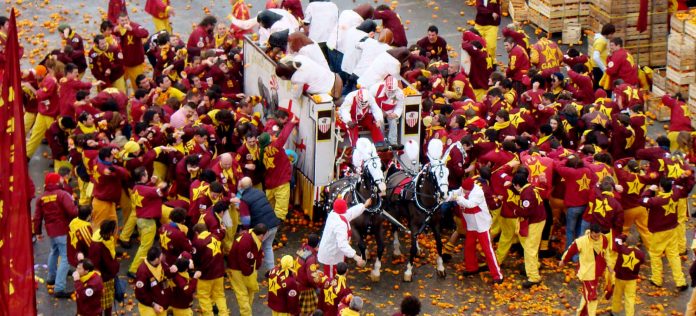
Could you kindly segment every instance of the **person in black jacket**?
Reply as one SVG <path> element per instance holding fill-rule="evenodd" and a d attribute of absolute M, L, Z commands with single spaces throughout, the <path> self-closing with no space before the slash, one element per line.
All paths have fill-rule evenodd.
<path fill-rule="evenodd" d="M 273 268 L 275 263 L 272 244 L 278 229 L 281 222 L 276 216 L 273 208 L 270 204 L 264 192 L 253 187 L 252 179 L 248 177 L 244 177 L 239 181 L 237 197 L 232 200 L 233 203 L 237 203 L 241 220 L 242 228 L 247 229 L 261 223 L 265 225 L 268 229 L 262 241 L 262 250 L 264 254 L 263 264 L 265 269 L 269 270 Z"/>

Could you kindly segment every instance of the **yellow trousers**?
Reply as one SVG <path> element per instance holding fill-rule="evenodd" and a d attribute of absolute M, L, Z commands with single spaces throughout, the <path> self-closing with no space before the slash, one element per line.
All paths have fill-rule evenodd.
<path fill-rule="evenodd" d="M 202 312 L 201 310 L 202 315 L 209 316 L 213 316 L 213 303 L 218 307 L 218 315 L 223 316 L 229 315 L 229 311 L 227 306 L 224 289 L 224 276 L 213 280 L 199 280 L 197 287 L 197 296 Z"/>
<path fill-rule="evenodd" d="M 696 315 L 696 290 L 693 290 L 692 288 L 692 292 L 689 300 L 687 304 L 686 310 L 684 315 Z"/>
<path fill-rule="evenodd" d="M 648 229 L 647 223 L 648 217 L 647 209 L 643 206 L 640 206 L 625 210 L 624 211 L 624 224 L 623 231 L 626 232 L 630 231 L 631 226 L 636 225 L 637 230 L 639 233 L 644 246 L 646 249 L 650 249 L 650 240 L 652 235 Z"/>
<path fill-rule="evenodd" d="M 193 316 L 193 313 L 191 308 L 185 309 L 172 308 L 174 307 L 170 308 L 173 314 L 173 316 Z"/>
<path fill-rule="evenodd" d="M 283 313 L 272 311 L 272 316 L 290 316 L 293 314 L 287 313 Z"/>
<path fill-rule="evenodd" d="M 92 214 L 92 226 L 93 230 L 99 229 L 101 224 L 104 220 L 111 219 L 117 221 L 117 227 L 118 225 L 118 220 L 116 212 L 116 203 L 113 202 L 103 201 L 93 197 L 92 204 L 93 209 Z M 118 230 L 118 226 L 116 230 Z"/>
<path fill-rule="evenodd" d="M 155 311 L 153 307 L 151 307 L 138 303 L 138 311 L 140 316 L 166 316 L 167 314 L 166 309 L 162 312 L 158 313 Z"/>
<path fill-rule="evenodd" d="M 31 135 L 29 140 L 26 146 L 27 157 L 31 158 L 37 149 L 41 142 L 45 137 L 45 132 L 51 125 L 55 120 L 55 118 L 38 113 L 36 117 L 35 122 L 31 130 Z"/>
<path fill-rule="evenodd" d="M 78 177 L 78 183 L 79 195 L 80 193 L 78 204 L 81 206 L 93 204 L 92 203 L 93 183 L 89 182 L 85 182 L 81 180 L 82 179 Z"/>
<path fill-rule="evenodd" d="M 486 48 L 488 52 L 490 57 L 492 58 L 495 63 L 496 59 L 496 54 L 498 31 L 498 26 L 484 26 L 476 24 L 475 28 L 482 36 L 486 42 Z"/>
<path fill-rule="evenodd" d="M 489 228 L 489 232 L 491 239 L 493 239 L 501 233 L 501 225 L 500 220 L 501 216 L 500 215 L 501 209 L 499 208 L 494 210 L 490 211 L 492 219 L 492 224 L 490 230 Z"/>
<path fill-rule="evenodd" d="M 623 309 L 625 309 L 625 316 L 634 316 L 634 307 L 635 303 L 637 280 L 624 280 L 616 279 L 612 299 L 612 304 L 611 311 L 615 314 L 619 312 Z M 624 301 L 622 307 L 622 297 Z"/>
<path fill-rule="evenodd" d="M 167 179 L 167 165 L 163 164 L 162 162 L 156 161 L 153 164 L 153 175 L 158 177 L 160 179 Z"/>
<path fill-rule="evenodd" d="M 136 222 L 140 236 L 140 245 L 134 257 L 131 265 L 128 272 L 136 273 L 139 267 L 143 260 L 147 255 L 147 253 L 152 246 L 153 245 L 157 229 L 156 222 L 154 219 L 150 219 L 138 218 Z"/>
<path fill-rule="evenodd" d="M 223 249 L 224 253 L 228 253 L 230 250 L 234 240 L 236 233 L 238 227 L 240 222 L 239 217 L 239 213 L 234 205 L 232 205 L 230 211 L 230 216 L 232 220 L 232 226 L 226 228 L 226 232 L 222 242 Z"/>
<path fill-rule="evenodd" d="M 541 282 L 541 277 L 539 271 L 540 263 L 539 265 L 538 254 L 543 230 L 546 220 L 538 223 L 529 224 L 528 233 L 527 237 L 519 237 L 524 251 L 524 257 L 525 271 L 529 282 Z"/>
<path fill-rule="evenodd" d="M 136 227 L 137 217 L 134 212 L 130 212 L 128 216 L 124 215 L 125 221 L 124 220 L 124 225 L 122 229 L 120 234 L 119 239 L 124 242 L 129 242 L 134 231 Z"/>
<path fill-rule="evenodd" d="M 268 200 L 270 204 L 274 209 L 274 211 L 278 219 L 285 221 L 288 211 L 290 199 L 290 183 L 286 183 L 284 184 L 272 189 L 267 189 L 265 192 Z"/>
<path fill-rule="evenodd" d="M 164 19 L 160 19 L 156 18 L 153 17 L 153 23 L 155 28 L 155 32 L 158 32 L 162 30 L 166 30 L 167 32 L 171 34 L 172 32 L 172 27 L 170 22 L 168 18 Z"/>
<path fill-rule="evenodd" d="M 677 241 L 678 249 L 680 254 L 685 253 L 687 249 L 686 244 L 687 240 L 686 239 L 686 228 L 685 223 L 689 220 L 688 209 L 688 198 L 683 198 L 678 200 L 677 208 L 678 220 L 679 226 L 678 224 L 677 231 L 678 237 Z"/>
<path fill-rule="evenodd" d="M 259 286 L 257 280 L 257 273 L 255 270 L 250 276 L 245 276 L 238 270 L 228 270 L 232 285 L 239 306 L 240 316 L 252 316 L 252 308 L 254 296 L 259 290 Z"/>
<path fill-rule="evenodd" d="M 651 246 L 648 252 L 650 257 L 651 269 L 651 281 L 658 285 L 662 285 L 663 281 L 663 265 L 661 257 L 663 253 L 665 254 L 669 263 L 676 286 L 681 286 L 686 285 L 685 277 L 681 265 L 681 261 L 679 257 L 679 252 L 677 246 L 677 228 L 660 232 L 654 232 L 652 235 Z"/>
<path fill-rule="evenodd" d="M 581 296 L 581 301 L 579 306 L 576 312 L 576 315 L 580 316 L 582 311 L 586 306 L 587 310 L 587 315 L 594 316 L 596 315 L 597 306 L 599 301 L 598 300 L 588 301 L 583 297 L 585 296 Z"/>
<path fill-rule="evenodd" d="M 72 166 L 69 161 L 65 160 L 58 160 L 54 159 L 54 172 L 57 173 L 58 173 L 61 167 L 68 167 L 66 168 L 72 169 Z"/>
<path fill-rule="evenodd" d="M 142 64 L 137 66 L 131 67 L 125 67 L 124 80 L 124 84 L 126 80 L 127 81 L 130 81 L 130 84 L 133 89 L 134 90 L 138 88 L 137 85 L 136 80 L 137 76 L 143 73 L 144 71 L 144 65 Z"/>
<path fill-rule="evenodd" d="M 112 82 L 111 87 L 115 88 L 121 92 L 124 93 L 126 93 L 126 87 L 125 83 L 124 76 L 122 76 L 116 80 Z"/>
<path fill-rule="evenodd" d="M 29 135 L 29 134 L 36 119 L 37 115 L 37 113 L 33 113 L 25 112 L 23 118 L 24 119 L 25 135 Z"/>
<path fill-rule="evenodd" d="M 500 237 L 498 241 L 498 247 L 496 251 L 496 257 L 499 264 L 502 264 L 506 257 L 511 247 L 514 243 L 518 241 L 519 219 L 517 218 L 511 218 L 499 217 L 500 229 Z"/>
<path fill-rule="evenodd" d="M 478 102 L 483 100 L 487 93 L 487 90 L 485 89 L 474 89 L 474 92 L 476 99 L 475 101 Z"/>

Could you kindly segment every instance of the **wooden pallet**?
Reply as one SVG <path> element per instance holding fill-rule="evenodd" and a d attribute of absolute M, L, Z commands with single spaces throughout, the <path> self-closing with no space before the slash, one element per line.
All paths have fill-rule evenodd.
<path fill-rule="evenodd" d="M 653 86 L 651 92 L 652 96 L 661 97 L 666 94 L 665 89 L 663 89 Z"/>
<path fill-rule="evenodd" d="M 640 2 L 633 0 L 592 0 L 592 3 L 602 9 L 602 11 L 611 14 L 618 14 L 635 13 L 639 12 L 640 8 Z M 667 11 L 669 4 L 667 0 L 652 0 L 648 5 L 648 9 L 656 11 Z"/>
<path fill-rule="evenodd" d="M 535 10 L 544 16 L 551 19 L 566 18 L 576 18 L 579 16 L 587 16 L 589 12 L 589 3 L 585 2 L 581 2 L 569 4 L 551 5 L 543 1 L 545 0 L 529 0 L 529 6 L 530 10 Z"/>
<path fill-rule="evenodd" d="M 593 17 L 602 25 L 611 23 L 617 26 L 617 30 L 619 30 L 623 27 L 637 26 L 639 13 L 624 13 L 614 14 L 608 13 L 599 7 L 594 5 L 590 5 L 590 15 Z M 668 20 L 668 11 L 653 11 L 648 13 L 648 25 L 653 24 L 666 24 Z"/>
<path fill-rule="evenodd" d="M 555 33 L 562 32 L 564 28 L 564 23 L 574 21 L 579 21 L 580 25 L 587 25 L 588 17 L 586 16 L 573 18 L 557 19 L 551 19 L 530 8 L 528 12 L 528 18 L 530 22 L 538 27 L 543 30 L 549 33 Z"/>
<path fill-rule="evenodd" d="M 668 81 L 671 81 L 676 84 L 681 86 L 686 85 L 693 83 L 696 79 L 696 72 L 692 71 L 681 71 L 670 66 L 668 66 L 666 72 L 666 77 Z"/>
<path fill-rule="evenodd" d="M 652 76 L 653 89 L 657 88 L 663 91 L 664 91 L 666 83 L 666 69 L 653 69 L 653 78 Z"/>
<path fill-rule="evenodd" d="M 683 96 L 688 95 L 689 91 L 689 85 L 681 85 L 667 78 L 666 82 L 666 86 L 665 93 L 672 95 L 676 94 L 677 93 L 681 93 Z"/>
<path fill-rule="evenodd" d="M 668 68 L 676 69 L 677 71 L 684 72 L 688 72 L 696 70 L 696 60 L 693 55 L 681 57 L 670 52 L 668 52 L 667 56 L 667 60 L 666 60 Z"/>
<path fill-rule="evenodd" d="M 511 0 L 509 4 L 509 15 L 513 21 L 524 21 L 528 20 L 528 12 L 529 8 L 525 0 Z"/>

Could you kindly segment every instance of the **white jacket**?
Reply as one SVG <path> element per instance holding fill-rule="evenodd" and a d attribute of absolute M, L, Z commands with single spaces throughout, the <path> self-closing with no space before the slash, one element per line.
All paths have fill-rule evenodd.
<path fill-rule="evenodd" d="M 317 258 L 320 263 L 327 265 L 334 265 L 344 261 L 344 258 L 352 258 L 356 255 L 356 251 L 352 248 L 348 239 L 348 230 L 352 228 L 344 223 L 336 212 L 332 212 L 328 214 L 324 230 L 320 241 Z M 358 204 L 348 209 L 344 216 L 349 223 L 355 218 L 361 215 L 365 209 L 364 204 Z"/>
<path fill-rule="evenodd" d="M 308 37 L 316 43 L 326 43 L 329 39 L 331 35 L 336 33 L 339 11 L 335 3 L 328 1 L 317 1 L 315 2 L 310 2 L 307 6 L 304 12 L 305 17 L 304 22 L 309 24 L 309 32 Z"/>
<path fill-rule="evenodd" d="M 330 94 L 333 88 L 336 77 L 335 74 L 328 69 L 322 66 L 309 57 L 302 55 L 296 55 L 293 59 L 301 65 L 295 72 L 290 79 L 295 86 L 295 97 L 298 98 L 302 93 L 303 88 L 306 83 L 308 86 L 307 93 L 312 94 Z"/>
<path fill-rule="evenodd" d="M 363 87 L 369 87 L 384 80 L 387 75 L 391 75 L 396 78 L 400 78 L 400 73 L 401 63 L 389 53 L 385 51 L 374 58 L 370 65 L 359 78 L 357 82 Z"/>
<path fill-rule="evenodd" d="M 370 113 L 372 114 L 375 120 L 378 125 L 382 125 L 384 120 L 383 114 L 381 110 L 377 104 L 374 98 L 366 88 L 360 88 L 364 90 L 363 95 L 367 100 L 369 104 L 366 109 L 359 109 L 356 103 L 356 114 L 358 114 L 361 118 L 363 114 Z M 353 118 L 351 114 L 351 109 L 353 105 L 355 97 L 360 89 L 351 92 L 347 94 L 342 105 L 341 105 L 339 109 L 339 113 L 341 120 L 345 123 L 352 122 Z"/>
<path fill-rule="evenodd" d="M 484 194 L 481 187 L 477 184 L 475 184 L 467 199 L 463 196 L 463 192 L 461 188 L 450 192 L 450 200 L 456 201 L 458 205 L 464 208 L 472 208 L 477 207 L 481 210 L 474 214 L 468 214 L 464 209 L 463 211 L 468 231 L 485 232 L 489 231 L 492 224 L 492 218 L 485 200 Z"/>
<path fill-rule="evenodd" d="M 337 27 L 334 32 L 331 33 L 327 42 L 327 46 L 332 49 L 335 49 L 344 54 L 346 46 L 343 42 L 343 39 L 345 32 L 352 28 L 356 27 L 361 24 L 364 20 L 360 15 L 351 9 L 352 10 L 345 10 L 341 12 L 338 18 Z"/>

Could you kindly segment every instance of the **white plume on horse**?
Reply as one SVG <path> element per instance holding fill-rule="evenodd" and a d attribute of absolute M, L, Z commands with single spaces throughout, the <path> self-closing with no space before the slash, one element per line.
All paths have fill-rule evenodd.
<path fill-rule="evenodd" d="M 356 143 L 356 146 L 352 156 L 352 160 L 353 166 L 357 171 L 362 167 L 363 161 L 371 157 L 376 154 L 376 149 L 373 143 L 369 139 L 365 138 L 359 138 Z"/>
<path fill-rule="evenodd" d="M 409 159 L 410 161 L 414 161 L 418 159 L 419 153 L 419 146 L 415 141 L 411 140 L 409 140 L 404 146 L 404 151 Z"/>
<path fill-rule="evenodd" d="M 443 144 L 441 140 L 436 138 L 431 140 L 428 144 L 428 155 L 431 160 L 439 160 L 442 158 L 443 150 Z"/>

